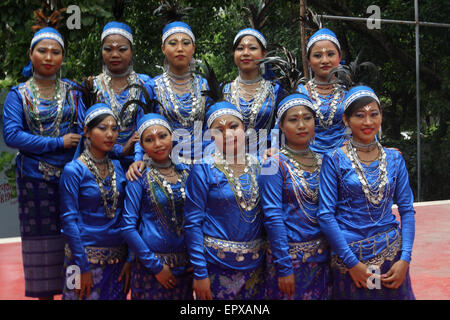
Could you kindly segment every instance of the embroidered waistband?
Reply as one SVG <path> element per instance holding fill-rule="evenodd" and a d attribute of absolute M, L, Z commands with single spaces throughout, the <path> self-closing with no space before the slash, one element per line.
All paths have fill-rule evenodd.
<path fill-rule="evenodd" d="M 204 236 L 204 246 L 217 250 L 217 256 L 221 259 L 225 258 L 225 253 L 232 253 L 236 255 L 235 257 L 236 261 L 241 262 L 245 260 L 244 254 L 252 254 L 252 259 L 254 260 L 258 259 L 260 255 L 260 251 L 265 248 L 265 243 L 263 239 L 259 239 L 247 242 L 238 242 L 219 239 L 208 236 Z"/>
<path fill-rule="evenodd" d="M 87 256 L 89 262 L 93 264 L 98 264 L 102 265 L 107 264 L 116 264 L 125 260 L 128 253 L 127 245 L 117 247 L 99 247 L 85 246 L 85 252 Z M 67 243 L 65 249 L 65 254 L 68 259 L 72 259 L 72 253 Z"/>
<path fill-rule="evenodd" d="M 61 168 L 54 166 L 42 161 L 39 161 L 38 168 L 38 170 L 42 172 L 43 174 L 43 179 L 49 181 L 50 181 L 52 177 L 56 177 L 58 178 L 60 177 L 63 170 L 63 168 Z"/>
<path fill-rule="evenodd" d="M 154 253 L 157 258 L 164 264 L 168 265 L 170 268 L 179 267 L 185 266 L 189 264 L 189 258 L 188 254 L 184 252 L 185 253 Z"/>
<path fill-rule="evenodd" d="M 399 250 L 401 250 L 402 244 L 402 238 L 398 228 L 392 228 L 386 232 L 380 233 L 374 236 L 358 241 L 349 244 L 350 247 L 358 246 L 359 250 L 359 261 L 360 261 L 367 265 L 374 265 L 381 266 L 386 261 L 393 261 L 395 258 Z M 331 260 L 331 267 L 338 269 L 341 273 L 345 274 L 348 270 L 344 264 L 341 258 L 336 255 L 332 255 Z M 365 244 L 367 249 L 367 244 L 372 244 L 372 247 L 368 247 L 374 251 L 373 252 L 374 257 L 364 260 L 362 255 L 363 245 Z M 376 249 L 376 244 L 382 242 L 375 240 L 380 237 L 384 237 L 383 243 L 386 243 L 386 248 L 379 253 L 375 255 Z M 395 230 L 395 237 L 389 237 L 389 233 Z"/>

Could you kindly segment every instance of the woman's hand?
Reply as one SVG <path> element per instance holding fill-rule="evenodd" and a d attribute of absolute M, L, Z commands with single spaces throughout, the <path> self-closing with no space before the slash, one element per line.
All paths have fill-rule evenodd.
<path fill-rule="evenodd" d="M 270 157 L 277 153 L 279 150 L 275 148 L 268 148 L 270 149 L 266 149 L 264 152 L 263 158 L 263 162 L 264 162 Z"/>
<path fill-rule="evenodd" d="M 280 291 L 281 291 L 290 297 L 294 295 L 295 295 L 295 279 L 294 274 L 291 274 L 291 275 L 283 277 L 279 277 L 278 280 L 278 284 Z"/>
<path fill-rule="evenodd" d="M 202 300 L 212 300 L 212 296 L 210 286 L 210 280 L 209 278 L 205 278 L 200 280 L 194 279 L 193 286 L 194 291 L 197 299 Z"/>
<path fill-rule="evenodd" d="M 143 176 L 141 172 L 144 170 L 145 166 L 145 162 L 143 161 L 139 161 L 132 163 L 129 167 L 128 172 L 127 170 L 126 176 L 127 180 L 132 181 L 140 179 L 138 178 Z"/>
<path fill-rule="evenodd" d="M 397 289 L 401 286 L 405 279 L 409 267 L 409 263 L 403 260 L 398 260 L 400 261 L 395 262 L 390 269 L 386 274 L 381 275 L 381 281 L 383 285 L 384 286 L 391 289 Z"/>
<path fill-rule="evenodd" d="M 73 133 L 71 133 L 64 135 L 63 138 L 64 147 L 65 149 L 69 149 L 77 146 L 81 138 L 81 135 Z"/>
<path fill-rule="evenodd" d="M 89 298 L 92 289 L 94 285 L 93 283 L 93 279 L 91 271 L 87 271 L 89 272 L 83 273 L 81 274 L 80 279 L 80 289 L 75 289 L 75 292 L 78 297 L 79 300 L 83 300 L 84 297 Z"/>
<path fill-rule="evenodd" d="M 162 269 L 159 273 L 155 275 L 155 277 L 160 284 L 167 289 L 172 289 L 176 286 L 177 282 L 176 278 L 175 277 L 172 273 L 169 266 L 164 264 Z"/>
<path fill-rule="evenodd" d="M 130 262 L 126 262 L 123 267 L 120 276 L 119 274 L 118 282 L 121 282 L 125 277 L 124 289 L 124 293 L 127 295 L 130 289 L 131 275 L 131 269 L 132 265 Z"/>
<path fill-rule="evenodd" d="M 367 265 L 366 265 L 361 262 L 360 261 L 357 265 L 350 269 L 349 270 L 350 275 L 353 280 L 355 284 L 358 288 L 368 288 L 367 283 L 367 279 L 372 276 L 376 276 L 374 274 L 368 271 L 368 269 Z"/>
<path fill-rule="evenodd" d="M 135 143 L 139 141 L 139 136 L 138 132 L 135 132 L 129 139 L 125 145 L 124 145 L 122 153 L 123 156 L 127 156 L 133 154 L 134 150 L 134 147 Z"/>

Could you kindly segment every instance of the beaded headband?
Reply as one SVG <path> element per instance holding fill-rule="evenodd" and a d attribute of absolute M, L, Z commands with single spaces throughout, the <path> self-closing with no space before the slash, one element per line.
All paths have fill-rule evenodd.
<path fill-rule="evenodd" d="M 305 99 L 299 98 L 295 98 L 293 99 L 288 101 L 281 106 L 278 111 L 277 114 L 278 119 L 281 119 L 281 116 L 288 110 L 293 107 L 298 106 L 304 106 L 308 107 L 313 110 L 314 110 L 314 108 L 311 102 Z"/>
<path fill-rule="evenodd" d="M 209 128 L 210 128 L 213 122 L 219 117 L 225 115 L 232 115 L 243 121 L 243 116 L 237 111 L 232 109 L 224 108 L 222 109 L 220 109 L 214 112 L 208 117 L 207 124 Z"/>
<path fill-rule="evenodd" d="M 86 126 L 93 120 L 97 117 L 103 114 L 105 114 L 112 115 L 116 120 L 116 118 L 113 112 L 110 108 L 104 107 L 103 108 L 99 108 L 92 112 L 86 115 L 84 123 L 84 126 Z"/>
<path fill-rule="evenodd" d="M 154 125 L 160 125 L 168 129 L 170 133 L 172 133 L 172 129 L 168 122 L 164 120 L 155 118 L 154 118 L 143 122 L 139 127 L 138 130 L 139 137 L 141 138 L 142 135 L 146 129 Z"/>
<path fill-rule="evenodd" d="M 267 42 L 263 35 L 255 29 L 248 28 L 240 31 L 238 33 L 235 37 L 233 43 L 234 44 L 236 44 L 236 42 L 241 36 L 248 35 L 256 37 L 263 45 L 264 48 L 268 47 L 267 46 Z"/>
<path fill-rule="evenodd" d="M 331 41 L 333 43 L 341 50 L 340 44 L 337 38 L 334 33 L 331 30 L 324 28 L 316 32 L 309 40 L 307 46 L 307 52 L 316 42 L 320 41 L 325 40 Z"/>
<path fill-rule="evenodd" d="M 178 27 L 173 27 L 167 30 L 163 35 L 162 40 L 163 45 L 165 41 L 165 40 L 172 35 L 176 33 L 182 33 L 186 34 L 191 37 L 192 40 L 195 44 L 195 37 L 192 31 L 185 27 L 181 26 L 176 26 Z"/>
<path fill-rule="evenodd" d="M 129 40 L 133 45 L 133 37 L 131 33 L 123 29 L 119 28 L 110 28 L 102 32 L 101 39 L 102 43 L 104 39 L 105 38 L 110 35 L 117 34 L 122 36 Z"/>
<path fill-rule="evenodd" d="M 373 98 L 380 106 L 380 102 L 377 96 L 372 91 L 366 90 L 361 90 L 352 94 L 345 99 L 344 104 L 344 110 L 348 110 L 346 109 L 356 100 L 363 97 L 369 97 Z"/>
<path fill-rule="evenodd" d="M 62 47 L 64 50 L 64 42 L 62 38 L 57 34 L 52 32 L 45 32 L 41 33 L 37 33 L 32 39 L 30 46 L 30 48 L 33 48 L 36 43 L 44 39 L 49 39 L 57 41 Z"/>

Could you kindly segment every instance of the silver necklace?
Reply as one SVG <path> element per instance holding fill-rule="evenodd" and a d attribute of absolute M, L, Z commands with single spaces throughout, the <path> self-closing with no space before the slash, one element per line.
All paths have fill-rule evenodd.
<path fill-rule="evenodd" d="M 319 119 L 319 124 L 324 128 L 328 128 L 332 126 L 335 114 L 337 113 L 338 103 L 343 93 L 342 87 L 338 84 L 333 84 L 334 89 L 333 90 L 333 96 L 329 106 L 330 112 L 326 120 L 324 115 L 321 110 L 322 100 L 321 100 L 317 91 L 317 83 L 313 80 L 311 80 L 307 83 L 311 90 L 311 97 L 313 101 L 313 105 L 316 115 Z"/>
<path fill-rule="evenodd" d="M 372 142 L 368 144 L 364 144 L 356 141 L 353 139 L 351 139 L 350 142 L 357 150 L 364 152 L 368 152 L 372 151 L 378 147 L 378 142 L 375 140 Z"/>
<path fill-rule="evenodd" d="M 309 147 L 305 149 L 299 150 L 290 148 L 287 144 L 283 147 L 291 153 L 295 155 L 298 155 L 303 156 L 307 155 L 311 152 Z"/>

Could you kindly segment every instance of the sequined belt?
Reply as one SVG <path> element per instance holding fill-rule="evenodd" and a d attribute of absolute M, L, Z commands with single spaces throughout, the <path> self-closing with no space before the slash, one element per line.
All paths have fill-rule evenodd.
<path fill-rule="evenodd" d="M 179 267 L 185 266 L 189 264 L 189 257 L 187 253 L 154 253 L 157 258 L 161 261 L 161 263 L 168 265 L 170 268 Z"/>
<path fill-rule="evenodd" d="M 103 265 L 108 264 L 116 264 L 125 260 L 127 256 L 128 252 L 127 246 L 124 246 L 117 247 L 99 247 L 85 246 L 85 252 L 90 263 Z M 68 244 L 66 244 L 65 249 L 65 254 L 67 258 L 71 260 L 73 256 Z"/>
<path fill-rule="evenodd" d="M 386 261 L 393 261 L 395 258 L 399 250 L 401 250 L 402 244 L 402 238 L 399 232 L 399 228 L 392 228 L 386 232 L 380 233 L 374 236 L 358 241 L 350 243 L 349 246 L 352 247 L 358 246 L 360 251 L 359 256 L 359 261 L 360 261 L 367 265 L 376 265 L 380 267 Z M 334 254 L 331 258 L 331 267 L 338 269 L 341 273 L 345 274 L 348 270 L 341 258 Z M 363 244 L 370 244 L 372 241 L 372 249 L 374 253 L 374 257 L 369 259 L 363 260 L 362 253 Z M 375 240 L 383 235 L 387 245 L 388 246 L 379 253 L 375 255 L 376 247 L 377 241 Z M 395 230 L 396 238 L 391 242 L 388 234 Z"/>
<path fill-rule="evenodd" d="M 244 254 L 252 254 L 252 259 L 256 260 L 260 257 L 260 253 L 265 247 L 265 243 L 263 239 L 259 239 L 248 242 L 237 242 L 214 238 L 209 236 L 204 236 L 204 246 L 217 250 L 217 255 L 220 259 L 224 259 L 226 257 L 225 253 L 231 253 L 235 254 L 235 261 L 241 262 L 245 260 Z"/>
<path fill-rule="evenodd" d="M 39 161 L 38 167 L 39 168 L 37 169 L 43 173 L 43 179 L 49 181 L 54 177 L 58 178 L 60 177 L 63 170 L 63 169 L 49 164 L 45 162 L 41 161 Z"/>

